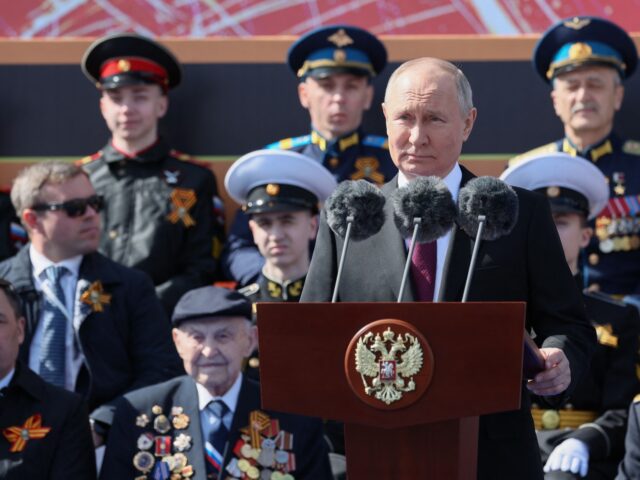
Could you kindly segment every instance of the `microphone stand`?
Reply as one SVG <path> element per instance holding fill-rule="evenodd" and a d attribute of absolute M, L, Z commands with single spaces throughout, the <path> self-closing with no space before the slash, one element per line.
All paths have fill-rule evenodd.
<path fill-rule="evenodd" d="M 467 300 L 474 272 L 477 259 L 477 255 L 479 248 L 486 219 L 486 215 L 478 215 L 478 229 L 475 240 L 467 277 L 463 295 L 461 300 L 464 304 Z"/>
<path fill-rule="evenodd" d="M 413 233 L 408 252 L 402 279 L 399 292 L 397 299 L 397 303 L 401 303 L 403 295 L 406 285 L 412 257 L 415 247 L 417 235 L 421 226 L 422 219 L 418 217 L 414 217 L 413 221 L 414 225 Z"/>
<path fill-rule="evenodd" d="M 337 301 L 339 286 L 341 278 L 346 257 L 346 254 L 350 238 L 352 226 L 354 219 L 354 215 L 350 215 L 346 217 L 347 224 L 347 228 L 344 239 L 345 238 L 337 273 L 333 294 L 331 302 L 336 303 Z"/>

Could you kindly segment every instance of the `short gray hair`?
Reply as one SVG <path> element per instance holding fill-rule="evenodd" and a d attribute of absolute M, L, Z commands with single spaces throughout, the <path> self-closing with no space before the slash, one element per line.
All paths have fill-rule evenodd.
<path fill-rule="evenodd" d="M 30 208 L 37 204 L 40 200 L 40 195 L 42 188 L 46 183 L 55 184 L 63 183 L 79 175 L 87 175 L 82 169 L 74 164 L 56 160 L 47 160 L 29 166 L 20 171 L 14 181 L 11 191 L 11 200 L 18 215 L 21 217 L 25 209 Z"/>
<path fill-rule="evenodd" d="M 391 86 L 404 72 L 421 64 L 428 63 L 432 63 L 437 66 L 443 71 L 450 74 L 454 78 L 456 87 L 460 111 L 463 117 L 466 116 L 473 107 L 473 103 L 472 90 L 469 82 L 462 70 L 450 62 L 440 59 L 428 57 L 423 57 L 407 61 L 400 65 L 392 74 L 389 79 L 385 93 L 385 103 L 387 100 Z"/>

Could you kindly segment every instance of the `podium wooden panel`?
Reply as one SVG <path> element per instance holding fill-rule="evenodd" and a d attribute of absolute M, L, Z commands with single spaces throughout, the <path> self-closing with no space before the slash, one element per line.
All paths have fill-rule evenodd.
<path fill-rule="evenodd" d="M 399 478 L 462 479 L 476 478 L 478 415 L 517 409 L 520 405 L 525 304 L 520 302 L 480 303 L 259 303 L 257 307 L 259 338 L 262 402 L 263 408 L 337 420 L 345 423 L 348 475 L 350 480 Z M 434 360 L 431 384 L 422 396 L 406 408 L 387 410 L 381 401 L 379 409 L 368 405 L 353 393 L 344 373 L 344 356 L 350 341 L 363 326 L 380 319 L 399 319 L 409 323 L 425 337 L 431 348 Z"/>

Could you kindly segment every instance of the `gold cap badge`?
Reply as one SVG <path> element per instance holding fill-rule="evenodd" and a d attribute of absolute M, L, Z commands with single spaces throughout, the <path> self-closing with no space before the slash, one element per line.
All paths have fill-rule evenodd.
<path fill-rule="evenodd" d="M 586 43 L 579 42 L 573 44 L 569 49 L 568 55 L 571 60 L 578 60 L 588 58 L 592 55 L 592 48 Z"/>
<path fill-rule="evenodd" d="M 279 194 L 280 188 L 278 184 L 267 184 L 266 188 L 265 189 L 266 193 L 271 196 L 275 196 Z"/>
<path fill-rule="evenodd" d="M 580 19 L 579 17 L 575 17 L 569 21 L 564 22 L 564 26 L 575 30 L 580 30 L 580 29 L 585 27 L 590 24 L 591 20 L 586 18 Z"/>
<path fill-rule="evenodd" d="M 125 59 L 122 59 L 118 61 L 117 66 L 119 71 L 123 72 L 127 72 L 131 69 L 131 65 L 129 61 Z"/>
<path fill-rule="evenodd" d="M 334 44 L 338 47 L 341 48 L 354 43 L 354 41 L 348 35 L 342 28 L 327 38 L 329 41 Z"/>
<path fill-rule="evenodd" d="M 546 192 L 547 196 L 551 198 L 555 198 L 559 196 L 560 194 L 560 188 L 556 186 L 551 186 L 547 188 Z"/>

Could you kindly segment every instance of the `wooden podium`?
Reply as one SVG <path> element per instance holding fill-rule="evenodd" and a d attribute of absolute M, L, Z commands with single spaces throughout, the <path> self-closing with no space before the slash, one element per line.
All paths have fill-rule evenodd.
<path fill-rule="evenodd" d="M 497 303 L 259 303 L 257 307 L 262 397 L 262 408 L 344 421 L 348 480 L 422 478 L 439 480 L 476 479 L 478 415 L 520 409 L 525 304 L 519 302 Z M 348 380 L 350 358 L 347 351 L 363 329 L 373 322 L 389 319 L 404 321 L 423 336 L 433 356 L 425 355 L 424 366 L 428 371 L 415 376 L 416 390 L 403 393 L 402 400 L 388 405 L 364 393 L 364 385 Z M 352 372 L 352 380 L 361 374 Z M 425 381 L 428 387 L 420 394 Z"/>

